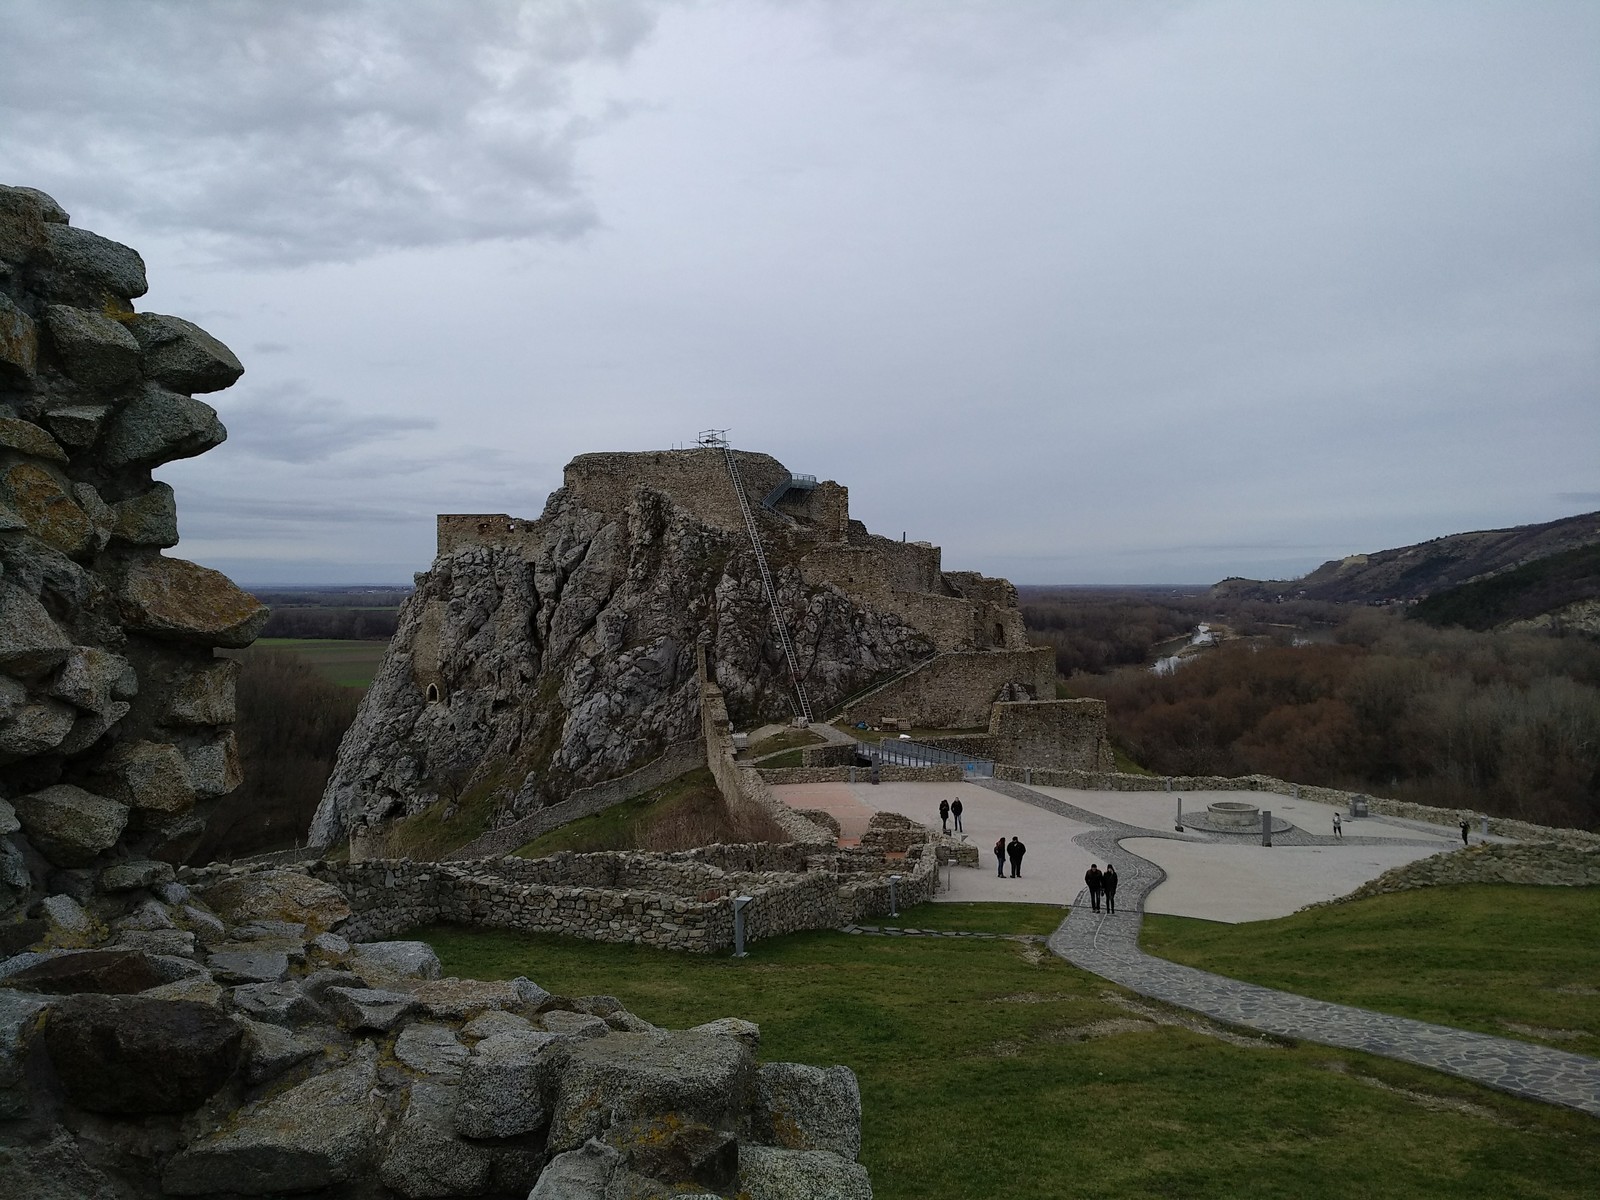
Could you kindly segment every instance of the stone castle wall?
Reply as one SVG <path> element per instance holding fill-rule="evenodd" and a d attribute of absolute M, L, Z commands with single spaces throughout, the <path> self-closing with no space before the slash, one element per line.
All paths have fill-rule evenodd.
<path fill-rule="evenodd" d="M 993 704 L 1010 685 L 1037 699 L 1053 697 L 1055 671 L 1053 651 L 1046 646 L 1024 650 L 996 652 L 958 652 L 941 655 L 915 672 L 847 707 L 842 715 L 853 722 L 863 720 L 875 725 L 881 716 L 905 717 L 922 727 L 952 729 L 988 726 Z"/>
<path fill-rule="evenodd" d="M 644 485 L 670 494 L 675 502 L 708 523 L 744 536 L 745 526 L 721 449 L 694 449 L 647 452 L 588 453 L 574 458 L 565 469 L 564 486 L 569 495 L 586 509 L 621 516 L 631 502 L 634 489 Z M 762 499 L 791 473 L 772 456 L 745 451 L 734 451 L 740 474 L 753 509 L 759 511 Z"/>
<path fill-rule="evenodd" d="M 541 531 L 537 522 L 504 514 L 439 514 L 436 519 L 437 554 L 441 556 L 452 554 L 462 549 L 486 546 L 521 548 L 529 560 L 535 556 L 541 544 Z"/>
<path fill-rule="evenodd" d="M 1106 731 L 1106 702 L 1094 699 L 1000 702 L 993 706 L 990 723 L 993 757 L 997 762 L 1051 768 L 1070 768 L 1086 770 L 1111 770 L 1115 764 Z"/>
<path fill-rule="evenodd" d="M 778 800 L 758 770 L 735 763 L 731 724 L 722 692 L 709 678 L 704 644 L 697 647 L 697 668 L 700 684 L 702 729 L 705 742 L 705 760 L 724 802 L 731 810 L 754 809 L 763 813 L 778 825 L 794 841 L 806 844 L 832 846 L 836 840 L 833 835 Z"/>

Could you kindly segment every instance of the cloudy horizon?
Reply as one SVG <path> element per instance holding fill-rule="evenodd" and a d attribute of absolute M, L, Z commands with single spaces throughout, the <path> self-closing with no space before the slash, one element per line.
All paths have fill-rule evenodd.
<path fill-rule="evenodd" d="M 556 3 L 341 0 L 195 5 L 173 0 L 3 0 L 8 37 L 0 44 L 0 181 L 49 191 L 80 225 L 140 250 L 152 285 L 137 307 L 193 319 L 233 347 L 247 374 L 213 401 L 231 435 L 215 452 L 159 470 L 178 492 L 182 554 L 252 585 L 404 582 L 431 562 L 435 512 L 537 513 L 575 454 L 688 445 L 703 427 L 850 489 L 852 512 L 876 532 L 942 544 L 946 567 L 1003 575 L 1020 584 L 1205 583 L 1233 575 L 1293 578 L 1339 556 L 1600 509 L 1600 9 L 1589 2 L 1268 4 L 1262 0 L 927 0 L 566 0 Z"/>

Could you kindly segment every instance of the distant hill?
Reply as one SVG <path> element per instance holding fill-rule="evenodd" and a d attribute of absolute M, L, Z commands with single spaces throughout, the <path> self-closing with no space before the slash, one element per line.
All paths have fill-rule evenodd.
<path fill-rule="evenodd" d="M 1434 594 L 1418 602 L 1407 615 L 1436 626 L 1455 625 L 1480 631 L 1514 623 L 1549 628 L 1558 626 L 1600 634 L 1600 545 L 1592 545 L 1552 555 L 1485 579 Z"/>
<path fill-rule="evenodd" d="M 1288 599 L 1296 598 L 1355 603 L 1416 601 L 1487 580 L 1569 552 L 1600 546 L 1600 511 L 1541 524 L 1450 535 L 1415 545 L 1329 561 L 1298 581 L 1264 581 L 1233 578 L 1216 584 L 1215 593 L 1235 598 Z M 1585 569 L 1580 558 L 1569 579 L 1566 566 L 1548 576 L 1529 576 L 1535 594 L 1544 587 L 1574 602 L 1585 597 L 1572 594 L 1581 584 Z M 1524 619 L 1537 613 L 1522 613 L 1506 594 L 1492 603 L 1518 610 L 1505 620 Z M 1488 605 L 1490 601 L 1468 599 L 1468 607 Z M 1596 596 L 1592 586 L 1586 597 Z"/>

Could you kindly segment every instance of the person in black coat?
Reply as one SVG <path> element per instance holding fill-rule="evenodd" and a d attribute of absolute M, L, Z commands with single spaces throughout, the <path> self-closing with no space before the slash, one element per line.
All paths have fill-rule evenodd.
<path fill-rule="evenodd" d="M 1090 896 L 1092 911 L 1098 913 L 1101 905 L 1101 897 L 1103 888 L 1102 873 L 1097 864 L 1092 864 L 1084 877 Z"/>
<path fill-rule="evenodd" d="M 1020 865 L 1026 850 L 1025 845 L 1014 835 L 1007 846 L 1007 852 L 1010 859 L 1012 869 L 1011 873 L 1013 878 L 1020 877 Z"/>
<path fill-rule="evenodd" d="M 957 798 L 951 802 L 950 810 L 956 832 L 963 832 L 962 819 L 963 805 L 961 799 Z"/>
<path fill-rule="evenodd" d="M 950 812 L 950 805 L 947 799 L 941 799 L 938 810 L 941 819 L 942 829 L 944 833 L 949 833 L 948 820 Z"/>
<path fill-rule="evenodd" d="M 1005 866 L 1007 854 L 1006 839 L 1002 835 L 995 844 L 993 851 L 997 860 L 997 875 L 1003 878 L 1005 874 Z"/>
<path fill-rule="evenodd" d="M 1117 874 L 1113 865 L 1109 863 L 1102 873 L 1102 886 L 1108 914 L 1115 914 L 1115 896 L 1118 880 Z"/>

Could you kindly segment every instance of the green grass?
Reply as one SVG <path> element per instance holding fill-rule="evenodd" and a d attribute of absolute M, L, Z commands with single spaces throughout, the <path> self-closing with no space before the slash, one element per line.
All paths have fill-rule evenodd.
<path fill-rule="evenodd" d="M 387 641 L 280 638 L 262 638 L 253 643 L 253 647 L 290 651 L 302 657 L 326 678 L 339 685 L 364 689 L 370 685 L 388 647 Z"/>
<path fill-rule="evenodd" d="M 1600 888 L 1480 886 L 1426 888 L 1313 909 L 1277 920 L 1227 925 L 1169 916 L 1146 916 L 1142 944 L 1153 954 L 1238 979 L 1334 1001 L 1501 1036 L 1517 1037 L 1592 1056 L 1600 1056 Z M 1526 1029 L 1577 1032 L 1577 1037 L 1541 1036 Z"/>
<path fill-rule="evenodd" d="M 497 931 L 436 928 L 420 932 L 438 950 L 447 974 L 487 979 L 527 975 L 558 994 L 616 994 L 634 1013 L 677 1029 L 726 1015 L 744 1016 L 762 1026 L 762 1060 L 850 1065 L 860 1079 L 864 1106 L 862 1158 L 880 1200 L 1041 1200 L 1060 1197 L 1483 1197 L 1588 1197 L 1600 1172 L 1600 1139 L 1593 1118 L 1517 1099 L 1406 1065 L 1316 1046 L 1235 1045 L 1175 1026 L 1138 1023 L 1081 1041 L 1087 1026 L 1136 1018 L 1106 998 L 1119 990 L 1025 943 L 959 939 L 888 939 L 820 932 L 758 942 L 744 961 Z"/>
<path fill-rule="evenodd" d="M 874 918 L 870 923 L 885 926 L 916 929 L 970 931 L 1006 934 L 1030 934 L 1047 935 L 1053 933 L 1065 917 L 1065 909 L 1058 905 L 991 902 L 930 903 L 903 910 L 898 918 Z"/>
<path fill-rule="evenodd" d="M 578 819 L 542 835 L 513 852 L 518 857 L 536 858 L 562 851 L 589 852 L 640 848 L 644 843 L 646 832 L 650 827 L 676 813 L 705 804 L 720 807 L 720 796 L 708 769 L 698 768 L 641 796 L 614 806 L 591 816 Z"/>

